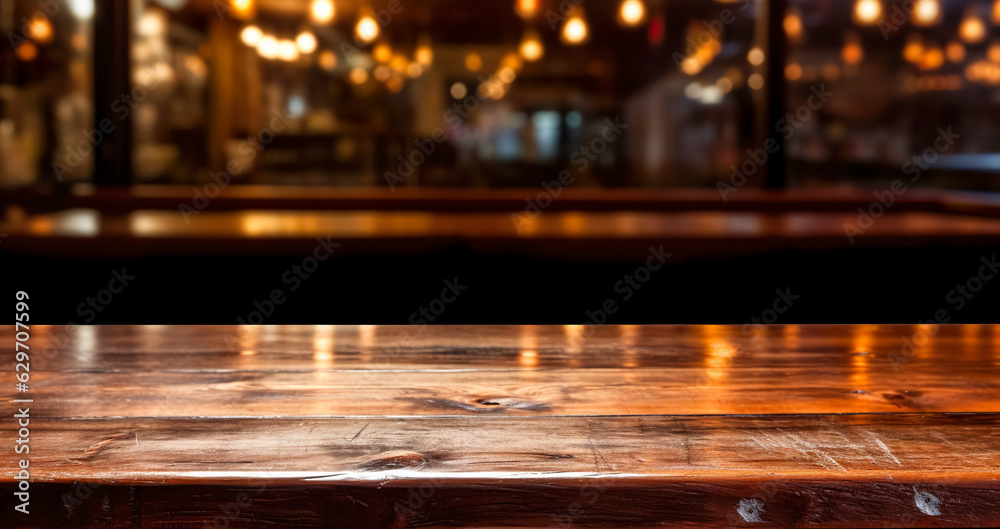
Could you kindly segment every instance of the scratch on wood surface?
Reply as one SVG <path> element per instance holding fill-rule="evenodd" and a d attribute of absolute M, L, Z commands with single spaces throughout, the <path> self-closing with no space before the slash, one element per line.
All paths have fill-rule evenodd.
<path fill-rule="evenodd" d="M 352 442 L 360 436 L 363 431 L 370 425 L 370 423 L 366 423 L 351 439 L 349 442 Z"/>
<path fill-rule="evenodd" d="M 874 434 L 870 432 L 865 432 L 883 451 L 887 455 L 898 465 L 902 467 L 902 463 L 894 456 L 886 444 L 882 441 Z"/>
<path fill-rule="evenodd" d="M 121 432 L 111 435 L 89 447 L 83 452 L 82 457 L 73 459 L 77 461 L 93 459 L 99 455 L 104 449 L 108 445 L 117 440 L 119 440 L 131 435 L 135 434 L 137 440 L 137 432 L 133 431 L 129 431 L 127 432 Z"/>

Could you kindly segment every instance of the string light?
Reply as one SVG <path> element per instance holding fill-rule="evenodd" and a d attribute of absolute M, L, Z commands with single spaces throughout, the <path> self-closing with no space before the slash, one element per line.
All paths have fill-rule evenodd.
<path fill-rule="evenodd" d="M 970 12 L 965 17 L 961 22 L 959 26 L 959 35 L 966 43 L 977 43 L 983 41 L 986 35 L 986 29 L 985 24 L 979 16 Z"/>
<path fill-rule="evenodd" d="M 355 68 L 350 71 L 349 76 L 350 81 L 355 84 L 358 85 L 364 84 L 368 79 L 368 73 L 365 69 L 361 68 Z"/>
<path fill-rule="evenodd" d="M 544 47 L 536 30 L 529 28 L 525 32 L 519 47 L 519 52 L 524 59 L 531 62 L 541 59 L 544 54 Z"/>
<path fill-rule="evenodd" d="M 945 54 L 949 61 L 953 63 L 960 63 L 964 61 L 966 54 L 964 45 L 957 41 L 951 41 L 946 45 Z"/>
<path fill-rule="evenodd" d="M 254 0 L 232 0 L 232 6 L 237 17 L 242 18 L 251 18 L 254 12 Z"/>
<path fill-rule="evenodd" d="M 801 39 L 803 27 L 801 16 L 799 12 L 796 8 L 790 8 L 787 13 L 783 21 L 783 26 L 787 36 L 790 40 L 795 41 Z"/>
<path fill-rule="evenodd" d="M 847 65 L 856 65 L 860 63 L 864 56 L 864 51 L 861 45 L 860 38 L 856 33 L 849 33 L 845 39 L 845 43 L 842 49 L 842 58 Z"/>
<path fill-rule="evenodd" d="M 358 39 L 365 43 L 369 43 L 375 40 L 380 35 L 380 29 L 379 25 L 375 19 L 369 15 L 364 15 L 357 23 L 355 29 L 355 33 Z"/>
<path fill-rule="evenodd" d="M 304 54 L 309 54 L 316 50 L 317 45 L 317 41 L 314 35 L 308 31 L 302 31 L 296 38 L 295 43 L 299 51 Z"/>
<path fill-rule="evenodd" d="M 941 8 L 938 0 L 917 0 L 912 9 L 914 24 L 922 26 L 930 26 L 939 22 L 941 15 Z"/>
<path fill-rule="evenodd" d="M 421 35 L 418 39 L 418 44 L 415 51 L 414 57 L 417 63 L 426 69 L 430 67 L 433 62 L 434 55 L 429 36 L 427 35 Z"/>
<path fill-rule="evenodd" d="M 379 42 L 374 48 L 372 53 L 375 60 L 379 63 L 388 63 L 392 59 L 393 53 L 391 46 L 385 42 Z"/>
<path fill-rule="evenodd" d="M 537 14 L 538 8 L 538 0 L 516 0 L 515 9 L 518 15 L 524 18 L 532 18 Z"/>
<path fill-rule="evenodd" d="M 278 57 L 278 42 L 276 38 L 270 35 L 264 35 L 260 40 L 257 46 L 258 55 L 266 59 L 274 59 Z"/>
<path fill-rule="evenodd" d="M 762 49 L 758 47 L 754 47 L 748 52 L 747 59 L 750 64 L 756 66 L 762 65 L 765 59 L 765 55 Z"/>
<path fill-rule="evenodd" d="M 571 45 L 577 45 L 586 41 L 589 37 L 589 28 L 584 16 L 582 7 L 576 7 L 564 24 L 561 33 L 561 39 L 564 44 Z"/>
<path fill-rule="evenodd" d="M 318 57 L 318 62 L 321 68 L 328 71 L 332 70 L 336 67 L 337 63 L 336 54 L 329 50 L 323 50 Z"/>
<path fill-rule="evenodd" d="M 882 14 L 882 5 L 880 0 L 857 0 L 854 7 L 853 13 L 854 21 L 860 25 L 871 25 L 877 22 Z"/>
<path fill-rule="evenodd" d="M 256 47 L 260 42 L 263 36 L 262 32 L 257 26 L 250 25 L 243 29 L 240 36 L 243 43 L 251 47 Z"/>
<path fill-rule="evenodd" d="M 53 28 L 47 17 L 43 15 L 36 15 L 27 23 L 27 35 L 33 40 L 40 44 L 48 44 L 53 40 L 54 36 Z"/>
<path fill-rule="evenodd" d="M 482 67 L 482 59 L 479 54 L 475 53 L 471 53 L 466 56 L 465 61 L 465 65 L 467 69 L 473 72 L 479 71 Z"/>
<path fill-rule="evenodd" d="M 908 36 L 903 49 L 903 56 L 904 60 L 915 64 L 919 62 L 923 56 L 924 52 L 924 48 L 922 38 L 919 34 L 912 34 Z"/>
<path fill-rule="evenodd" d="M 279 59 L 286 61 L 293 61 L 299 58 L 299 50 L 295 42 L 291 40 L 279 40 L 278 45 L 277 54 Z"/>
<path fill-rule="evenodd" d="M 313 21 L 320 24 L 328 24 L 334 19 L 335 13 L 335 7 L 332 0 L 313 0 L 310 10 Z"/>
<path fill-rule="evenodd" d="M 642 24 L 646 17 L 646 6 L 642 0 L 622 0 L 619 10 L 618 19 L 620 24 L 627 27 L 633 27 Z"/>

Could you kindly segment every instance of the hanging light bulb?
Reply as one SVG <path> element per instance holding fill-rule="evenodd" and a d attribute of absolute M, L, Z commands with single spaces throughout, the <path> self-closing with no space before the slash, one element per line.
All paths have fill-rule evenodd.
<path fill-rule="evenodd" d="M 537 0 L 516 0 L 515 9 L 518 15 L 524 18 L 533 18 L 537 13 L 539 4 Z"/>
<path fill-rule="evenodd" d="M 251 25 L 244 28 L 241 33 L 241 39 L 244 44 L 251 47 L 256 47 L 263 36 L 262 31 L 256 26 Z"/>
<path fill-rule="evenodd" d="M 393 58 L 393 52 L 391 46 L 385 42 L 379 42 L 373 49 L 372 54 L 374 59 L 379 63 L 387 63 Z"/>
<path fill-rule="evenodd" d="M 969 11 L 959 25 L 959 35 L 966 43 L 977 43 L 983 41 L 986 35 L 986 26 L 982 19 L 974 11 Z"/>
<path fill-rule="evenodd" d="M 302 31 L 296 38 L 295 42 L 298 50 L 304 54 L 309 54 L 316 50 L 317 45 L 317 41 L 314 35 L 308 31 Z"/>
<path fill-rule="evenodd" d="M 571 45 L 577 45 L 586 41 L 589 36 L 589 28 L 584 16 L 582 7 L 576 7 L 564 23 L 561 33 L 561 39 L 564 44 Z"/>
<path fill-rule="evenodd" d="M 369 15 L 364 15 L 357 23 L 355 29 L 355 33 L 358 39 L 364 43 L 369 43 L 375 40 L 380 35 L 380 28 L 378 23 L 374 18 Z"/>
<path fill-rule="evenodd" d="M 854 6 L 853 13 L 854 22 L 861 25 L 871 25 L 876 23 L 882 14 L 882 5 L 880 0 L 857 0 Z"/>
<path fill-rule="evenodd" d="M 787 36 L 793 42 L 801 40 L 803 28 L 801 16 L 799 10 L 793 7 L 789 8 L 783 21 L 783 26 Z"/>
<path fill-rule="evenodd" d="M 519 52 L 524 59 L 531 62 L 541 59 L 544 54 L 544 47 L 537 30 L 530 28 L 525 30 L 522 40 L 519 46 Z"/>
<path fill-rule="evenodd" d="M 321 24 L 328 24 L 335 18 L 335 7 L 332 0 L 313 0 L 310 8 L 311 16 L 314 22 Z"/>
<path fill-rule="evenodd" d="M 419 37 L 416 49 L 414 55 L 416 62 L 426 69 L 430 67 L 433 62 L 433 58 L 434 56 L 431 44 L 431 40 L 429 35 L 424 34 Z"/>
<path fill-rule="evenodd" d="M 268 35 L 263 35 L 257 45 L 257 51 L 260 56 L 267 59 L 274 59 L 278 57 L 278 41 L 274 36 Z"/>
<path fill-rule="evenodd" d="M 864 51 L 861 45 L 860 38 L 857 33 L 852 32 L 847 35 L 844 46 L 842 49 L 842 58 L 847 65 L 856 65 L 861 62 L 864 56 Z"/>
<path fill-rule="evenodd" d="M 944 54 L 940 47 L 935 44 L 928 44 L 925 49 L 923 56 L 918 64 L 918 68 L 922 70 L 933 70 L 939 68 L 944 64 L 945 60 Z"/>
<path fill-rule="evenodd" d="M 921 60 L 924 54 L 924 49 L 922 37 L 918 34 L 910 34 L 908 37 L 903 49 L 903 58 L 907 61 L 916 64 Z"/>
<path fill-rule="evenodd" d="M 618 18 L 619 24 L 628 27 L 632 27 L 637 26 L 643 23 L 646 17 L 646 6 L 642 0 L 623 0 L 619 8 Z"/>
<path fill-rule="evenodd" d="M 987 59 L 991 62 L 995 63 L 1000 64 L 1000 40 L 993 40 L 990 44 L 987 50 L 986 55 Z"/>
<path fill-rule="evenodd" d="M 232 6 L 236 17 L 244 19 L 252 18 L 255 11 L 255 2 L 252 0 L 232 0 Z"/>
<path fill-rule="evenodd" d="M 941 15 L 941 8 L 938 0 L 917 0 L 912 9 L 914 24 L 921 26 L 931 26 L 936 24 L 940 21 Z"/>
<path fill-rule="evenodd" d="M 299 55 L 299 50 L 295 42 L 291 40 L 280 40 L 278 43 L 277 54 L 279 59 L 286 61 L 294 61 L 298 59 Z"/>
<path fill-rule="evenodd" d="M 53 41 L 54 35 L 53 26 L 46 16 L 35 16 L 27 23 L 27 35 L 33 40 L 40 44 L 47 44 Z"/>

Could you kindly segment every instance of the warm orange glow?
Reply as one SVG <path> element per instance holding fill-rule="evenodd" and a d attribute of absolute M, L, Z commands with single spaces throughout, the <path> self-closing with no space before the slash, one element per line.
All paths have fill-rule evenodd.
<path fill-rule="evenodd" d="M 262 32 L 257 26 L 249 25 L 242 30 L 241 37 L 242 42 L 248 46 L 255 47 L 259 44 L 263 36 Z"/>
<path fill-rule="evenodd" d="M 26 27 L 28 37 L 40 44 L 48 44 L 54 39 L 54 33 L 52 25 L 48 18 L 42 15 L 36 15 L 30 19 Z"/>
<path fill-rule="evenodd" d="M 633 27 L 641 24 L 645 21 L 646 15 L 646 6 L 642 0 L 623 0 L 619 8 L 618 20 L 621 25 L 629 27 Z"/>
<path fill-rule="evenodd" d="M 756 66 L 762 65 L 765 59 L 765 55 L 762 49 L 758 47 L 754 47 L 748 52 L 747 59 L 750 64 Z"/>
<path fill-rule="evenodd" d="M 914 24 L 922 26 L 929 26 L 937 24 L 940 20 L 941 16 L 941 8 L 938 0 L 917 0 L 913 8 L 913 20 Z"/>
<path fill-rule="evenodd" d="M 417 62 L 412 62 L 407 66 L 406 71 L 407 75 L 411 78 L 416 78 L 420 77 L 423 73 L 423 67 Z"/>
<path fill-rule="evenodd" d="M 944 54 L 940 47 L 933 45 L 929 45 L 925 50 L 922 58 L 918 66 L 921 70 L 933 70 L 939 68 L 944 64 L 945 60 Z"/>
<path fill-rule="evenodd" d="M 753 73 L 747 80 L 747 85 L 753 90 L 757 90 L 761 89 L 764 85 L 764 79 L 762 75 L 757 73 Z"/>
<path fill-rule="evenodd" d="M 529 18 L 534 17 L 537 13 L 539 5 L 538 0 L 516 0 L 515 9 L 518 15 L 524 18 Z"/>
<path fill-rule="evenodd" d="M 561 36 L 562 42 L 568 45 L 576 45 L 585 42 L 589 37 L 589 30 L 586 20 L 580 15 L 575 15 L 567 19 L 562 29 Z"/>
<path fill-rule="evenodd" d="M 992 62 L 1000 64 L 1000 41 L 995 40 L 992 41 L 987 50 L 986 55 L 987 59 Z"/>
<path fill-rule="evenodd" d="M 956 63 L 960 63 L 964 61 L 966 54 L 965 47 L 960 42 L 952 41 L 946 45 L 945 53 L 949 61 Z"/>
<path fill-rule="evenodd" d="M 800 14 L 798 10 L 790 7 L 784 19 L 783 24 L 784 29 L 788 38 L 793 41 L 799 40 L 802 36 L 803 26 Z"/>
<path fill-rule="evenodd" d="M 15 53 L 17 58 L 25 62 L 30 62 L 36 58 L 38 53 L 38 48 L 33 42 L 22 42 L 17 48 Z"/>
<path fill-rule="evenodd" d="M 332 0 L 313 0 L 310 9 L 312 20 L 319 24 L 328 24 L 334 19 L 335 13 L 335 8 Z"/>
<path fill-rule="evenodd" d="M 413 56 L 417 62 L 426 69 L 432 65 L 434 56 L 433 50 L 430 43 L 430 37 L 424 36 L 418 40 L 418 45 Z"/>
<path fill-rule="evenodd" d="M 291 40 L 280 40 L 278 43 L 277 53 L 279 59 L 286 61 L 294 61 L 298 59 L 299 55 L 299 50 L 295 42 Z"/>
<path fill-rule="evenodd" d="M 530 62 L 538 61 L 544 54 L 544 47 L 536 30 L 528 28 L 525 32 L 519 47 L 519 52 L 524 59 Z"/>
<path fill-rule="evenodd" d="M 254 12 L 254 0 L 232 0 L 233 9 L 236 11 L 236 15 L 242 18 L 248 18 L 252 16 Z"/>
<path fill-rule="evenodd" d="M 268 59 L 274 59 L 278 58 L 278 42 L 276 38 L 270 35 L 264 35 L 260 40 L 257 46 L 258 54 L 262 57 Z"/>
<path fill-rule="evenodd" d="M 467 69 L 473 72 L 479 71 L 482 67 L 482 59 L 480 55 L 476 53 L 469 53 L 465 58 L 464 63 Z"/>
<path fill-rule="evenodd" d="M 923 56 L 924 50 L 922 39 L 919 34 L 912 34 L 907 37 L 907 41 L 903 50 L 903 58 L 907 61 L 913 63 L 918 63 Z"/>
<path fill-rule="evenodd" d="M 369 43 L 375 40 L 379 35 L 381 30 L 377 21 L 369 15 L 364 15 L 357 23 L 355 29 L 355 36 L 362 42 Z"/>
<path fill-rule="evenodd" d="M 336 55 L 332 51 L 328 50 L 324 50 L 319 54 L 318 61 L 318 65 L 325 70 L 333 70 L 336 66 L 337 62 Z"/>
<path fill-rule="evenodd" d="M 785 73 L 785 78 L 791 81 L 796 81 L 802 78 L 802 70 L 801 66 L 797 63 L 791 63 L 786 66 Z"/>
<path fill-rule="evenodd" d="M 368 79 L 368 73 L 365 69 L 361 68 L 355 68 L 350 71 L 349 76 L 350 81 L 354 84 L 359 85 L 364 84 Z"/>
<path fill-rule="evenodd" d="M 966 43 L 977 43 L 983 41 L 986 35 L 986 26 L 982 19 L 974 14 L 970 14 L 963 19 L 959 26 L 959 35 Z"/>
<path fill-rule="evenodd" d="M 992 18 L 994 23 L 1000 25 L 1000 0 L 996 0 L 993 5 L 992 10 Z"/>
<path fill-rule="evenodd" d="M 861 45 L 860 40 L 857 34 L 852 33 L 847 36 L 841 55 L 845 63 L 849 65 L 855 65 L 860 63 L 864 57 L 864 51 Z"/>
<path fill-rule="evenodd" d="M 379 42 L 374 48 L 372 54 L 375 60 L 380 63 L 388 63 L 392 59 L 393 55 L 392 49 L 390 45 L 384 42 Z"/>
<path fill-rule="evenodd" d="M 314 35 L 308 31 L 304 31 L 297 36 L 295 42 L 299 52 L 306 54 L 312 53 L 317 48 L 317 41 Z"/>
<path fill-rule="evenodd" d="M 857 0 L 854 7 L 853 13 L 854 21 L 860 25 L 871 25 L 876 23 L 882 14 L 882 5 L 880 0 Z"/>

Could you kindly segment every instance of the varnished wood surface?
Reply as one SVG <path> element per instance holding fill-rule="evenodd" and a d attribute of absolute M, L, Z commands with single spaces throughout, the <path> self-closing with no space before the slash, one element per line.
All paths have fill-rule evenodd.
<path fill-rule="evenodd" d="M 203 527 L 223 516 L 226 527 L 757 527 L 988 527 L 1000 524 L 1000 326 L 778 325 L 756 335 L 741 326 L 491 326 L 443 327 L 33 326 L 32 331 L 32 421 L 33 515 L 2 514 L 1 527 Z M 10 496 L 15 454 L 0 450 L 0 493 Z M 13 328 L 0 329 L 5 355 L 12 357 Z M 232 517 L 224 508 L 243 493 L 249 501 Z M 2 438 L 16 438 L 13 420 L 0 421 Z M 11 362 L 0 375 L 12 381 Z M 921 346 L 903 349 L 907 339 Z"/>
<path fill-rule="evenodd" d="M 1000 243 L 1000 219 L 964 215 L 914 211 L 891 211 L 849 237 L 844 225 L 859 226 L 858 212 L 794 212 L 776 213 L 733 211 L 640 212 L 632 211 L 596 212 L 547 211 L 536 217 L 514 212 L 324 211 L 276 211 L 254 210 L 219 212 L 208 210 L 186 219 L 176 210 L 142 210 L 123 215 L 102 215 L 98 210 L 80 209 L 25 216 L 0 223 L 0 231 L 8 234 L 2 249 L 29 254 L 102 256 L 310 254 L 317 245 L 317 237 L 339 243 L 338 254 L 408 254 L 435 250 L 461 244 L 482 252 L 508 252 L 547 256 L 594 258 L 645 258 L 651 246 L 692 253 L 726 253 L 788 249 L 845 249 L 860 246 L 896 247 L 935 244 L 987 245 Z"/>

